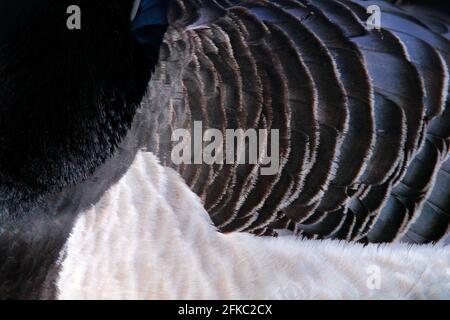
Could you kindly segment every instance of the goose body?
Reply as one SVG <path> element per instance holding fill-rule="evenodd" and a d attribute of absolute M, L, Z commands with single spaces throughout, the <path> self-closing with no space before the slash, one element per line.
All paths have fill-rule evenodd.
<path fill-rule="evenodd" d="M 59 45 L 36 38 L 36 53 L 27 51 L 26 41 L 17 43 L 1 33 L 0 62 L 5 62 L 0 87 L 2 119 L 0 169 L 2 205 L 0 236 L 0 298 L 449 298 L 449 277 L 450 171 L 450 110 L 447 101 L 450 62 L 449 17 L 442 13 L 415 7 L 400 8 L 383 1 L 316 0 L 311 2 L 293 0 L 259 1 L 204 0 L 143 1 L 79 1 L 87 19 L 79 35 L 56 28 L 66 1 L 48 2 L 49 20 L 36 34 L 52 33 Z M 176 143 L 172 138 L 177 128 L 193 134 L 197 120 L 207 129 L 279 130 L 280 167 L 276 174 L 260 175 L 262 164 L 174 164 L 171 157 Z M 366 30 L 367 5 L 378 5 L 382 11 L 382 29 Z M 374 267 L 381 272 L 382 284 L 378 290 L 367 285 L 368 274 Z M 56 69 L 41 68 L 41 53 L 51 48 L 51 58 L 58 62 Z M 156 17 L 146 16 L 150 7 L 165 14 Z M 100 7 L 105 13 L 101 18 L 90 14 Z M 55 86 L 62 89 L 55 96 L 47 95 Z M 38 85 L 22 85 L 31 78 Z M 394 242 L 378 247 L 370 243 Z M 133 26 L 129 20 L 131 12 L 136 22 Z"/>

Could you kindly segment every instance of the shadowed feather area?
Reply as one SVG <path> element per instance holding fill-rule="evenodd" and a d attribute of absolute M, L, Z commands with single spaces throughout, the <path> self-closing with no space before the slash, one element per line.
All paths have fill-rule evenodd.
<path fill-rule="evenodd" d="M 7 211 L 3 210 L 0 217 L 14 215 L 16 209 L 36 200 L 38 195 L 58 191 L 65 187 L 79 182 L 88 176 L 113 153 L 129 128 L 150 76 L 151 67 L 145 66 L 143 50 L 136 46 L 130 32 L 130 14 L 132 1 L 55 1 L 20 0 L 16 1 L 1 1 L 0 6 L 0 158 L 0 185 L 2 205 Z M 80 30 L 69 30 L 66 25 L 67 9 L 70 5 L 78 5 L 82 9 L 82 25 Z"/>

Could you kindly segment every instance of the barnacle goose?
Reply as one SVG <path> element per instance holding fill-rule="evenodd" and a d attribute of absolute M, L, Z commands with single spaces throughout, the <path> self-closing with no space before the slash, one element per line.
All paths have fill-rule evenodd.
<path fill-rule="evenodd" d="M 448 233 L 450 220 L 450 110 L 447 101 L 450 62 L 449 15 L 439 10 L 411 5 L 395 6 L 386 1 L 332 0 L 139 0 L 19 0 L 0 3 L 0 299 L 141 298 L 450 298 L 450 254 Z M 259 175 L 261 164 L 174 164 L 171 159 L 173 132 L 180 127 L 192 131 L 196 120 L 223 133 L 227 129 L 278 129 L 280 133 L 280 169 L 275 175 Z M 67 30 L 67 6 L 75 4 L 82 8 L 81 30 Z M 367 30 L 367 6 L 376 4 L 381 8 L 382 29 Z M 374 267 L 380 270 L 383 281 L 377 289 L 368 285 L 368 274 Z"/>

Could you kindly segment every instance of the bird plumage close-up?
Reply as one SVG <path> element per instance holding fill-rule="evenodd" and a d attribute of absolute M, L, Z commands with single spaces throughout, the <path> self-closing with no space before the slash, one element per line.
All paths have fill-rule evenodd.
<path fill-rule="evenodd" d="M 450 29 L 450 11 L 445 1 L 301 0 L 0 0 L 0 299 L 432 299 L 450 299 Z M 378 269 L 384 281 L 374 290 L 368 283 L 368 271 Z M 69 19 L 78 19 L 79 27 L 69 28 Z M 208 152 L 216 161 L 206 162 Z M 180 153 L 184 161 L 173 161 Z"/>

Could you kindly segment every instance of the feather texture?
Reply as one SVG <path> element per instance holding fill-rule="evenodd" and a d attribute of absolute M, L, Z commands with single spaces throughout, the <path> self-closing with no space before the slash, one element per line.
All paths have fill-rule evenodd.
<path fill-rule="evenodd" d="M 378 298 L 404 299 L 449 298 L 450 284 L 448 276 L 450 249 L 436 246 L 412 246 L 404 244 L 365 246 L 334 241 L 303 241 L 291 236 L 275 238 L 260 238 L 244 233 L 220 234 L 214 227 L 200 200 L 186 185 L 177 173 L 170 169 L 161 166 L 155 156 L 147 152 L 140 152 L 123 178 L 107 192 L 98 203 L 81 214 L 76 222 L 62 258 L 62 270 L 57 281 L 58 293 L 57 297 L 61 299 L 374 299 Z"/>
<path fill-rule="evenodd" d="M 201 198 L 213 221 L 223 232 L 246 231 L 263 235 L 273 235 L 276 229 L 289 229 L 310 238 L 333 238 L 369 242 L 387 242 L 397 240 L 417 242 L 439 241 L 447 229 L 450 209 L 445 201 L 439 200 L 439 210 L 431 212 L 427 204 L 443 186 L 450 188 L 441 168 L 448 155 L 448 144 L 450 125 L 447 99 L 449 78 L 448 73 L 450 46 L 447 21 L 436 17 L 433 24 L 426 17 L 428 10 L 414 16 L 407 10 L 384 1 L 317 0 L 312 2 L 299 0 L 245 1 L 175 1 L 170 14 L 171 26 L 166 36 L 162 59 L 149 88 L 148 101 L 151 108 L 165 110 L 158 124 L 159 142 L 146 145 L 166 164 L 178 170 L 188 184 Z M 258 175 L 258 165 L 171 165 L 171 132 L 178 127 L 193 131 L 193 121 L 203 121 L 204 129 L 280 129 L 280 170 L 275 176 Z M 378 5 L 382 11 L 382 29 L 367 30 L 368 5 Z"/>

